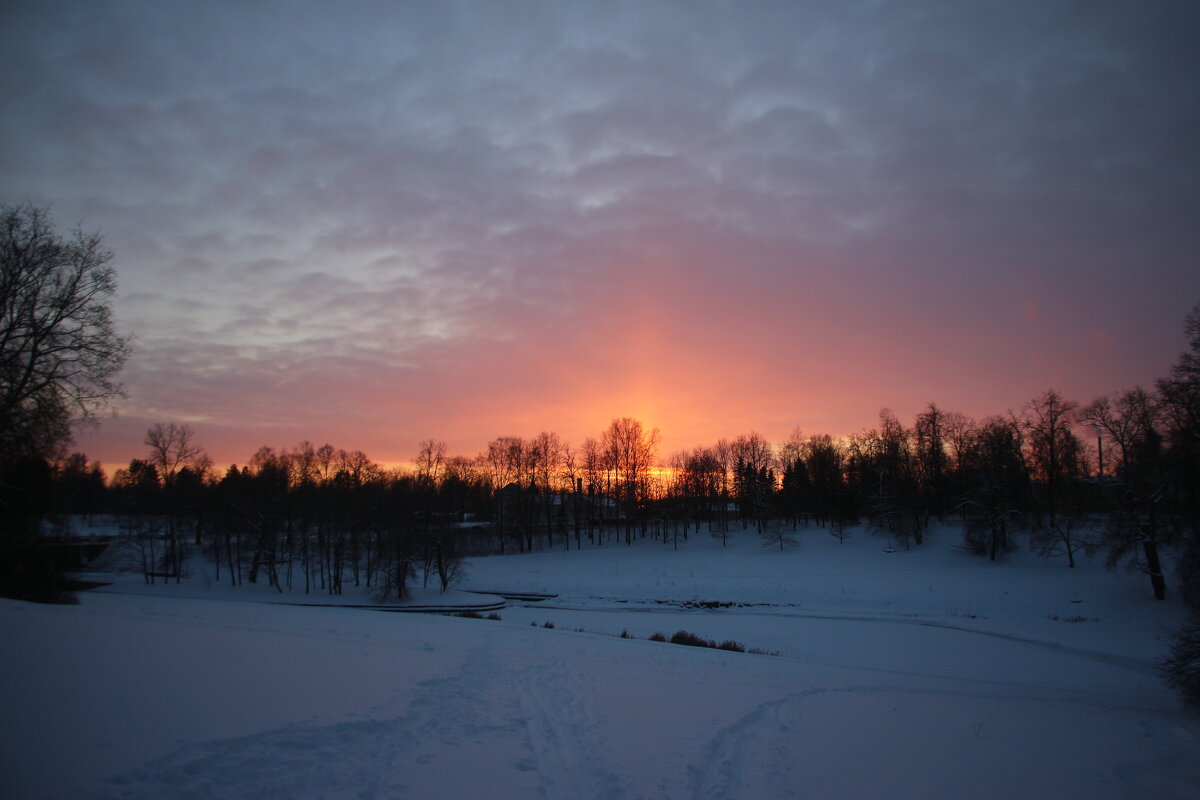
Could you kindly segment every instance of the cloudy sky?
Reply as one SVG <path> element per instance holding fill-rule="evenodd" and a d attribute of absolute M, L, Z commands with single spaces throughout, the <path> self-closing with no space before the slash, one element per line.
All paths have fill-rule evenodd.
<path fill-rule="evenodd" d="M 152 421 L 190 421 L 217 462 L 244 461 L 258 446 L 329 442 L 387 462 L 411 458 L 420 439 L 445 439 L 454 453 L 475 454 L 493 437 L 553 430 L 576 443 L 626 414 L 662 429 L 666 452 L 755 429 L 778 441 L 793 429 L 844 435 L 872 425 L 885 405 L 907 422 L 929 402 L 977 416 L 1008 411 L 1052 385 L 1080 401 L 1162 376 L 1183 348 L 1182 318 L 1200 299 L 1200 13 L 1195 2 L 474 2 L 7 2 L 0 13 L 0 200 L 50 205 L 60 226 L 103 230 L 119 273 L 119 325 L 136 337 L 117 417 L 77 442 L 91 457 L 118 464 L 143 453 L 143 432 Z"/>

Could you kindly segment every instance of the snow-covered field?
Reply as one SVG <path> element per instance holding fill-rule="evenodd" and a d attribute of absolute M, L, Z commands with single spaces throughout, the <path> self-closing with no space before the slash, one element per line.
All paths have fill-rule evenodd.
<path fill-rule="evenodd" d="M 460 798 L 1200 797 L 1200 720 L 1184 711 L 1155 673 L 1164 633 L 1185 617 L 1179 602 L 1155 603 L 1145 576 L 1114 574 L 1086 560 L 1077 570 L 1018 551 L 997 565 L 959 553 L 954 530 L 939 531 L 919 550 L 885 553 L 881 541 L 857 530 L 844 545 L 817 528 L 798 531 L 785 553 L 749 532 L 736 532 L 727 547 L 705 535 L 672 548 L 656 541 L 471 561 L 461 588 L 555 593 L 559 597 L 500 610 L 503 621 L 281 605 L 277 601 L 321 598 L 211 585 L 201 574 L 181 586 L 141 587 L 137 576 L 61 608 L 0 601 L 5 653 L 0 662 L 0 795 L 5 797 Z M 682 629 L 780 654 L 743 654 L 646 641 L 648 634 Z"/>

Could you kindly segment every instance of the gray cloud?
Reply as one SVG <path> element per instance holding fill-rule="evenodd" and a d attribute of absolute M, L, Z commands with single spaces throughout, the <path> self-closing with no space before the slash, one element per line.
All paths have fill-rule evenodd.
<path fill-rule="evenodd" d="M 1200 295 L 1196 266 L 1200 58 L 1188 38 L 1200 15 L 1189 3 L 838 3 L 824 9 L 797 3 L 348 3 L 334 11 L 322 4 L 6 3 L 0 35 L 0 83 L 13 111 L 0 120 L 0 162 L 6 199 L 53 203 L 59 221 L 104 229 L 124 282 L 118 312 L 140 340 L 128 381 L 137 414 L 202 415 L 221 425 L 239 396 L 286 416 L 295 376 L 412 399 L 406 413 L 429 414 L 419 401 L 449 409 L 457 371 L 524 359 L 516 384 L 542 383 L 536 368 L 559 341 L 602 372 L 622 360 L 604 345 L 622 328 L 612 311 L 647 286 L 660 293 L 633 316 L 649 325 L 659 318 L 701 342 L 713 316 L 743 350 L 762 336 L 764 315 L 798 367 L 841 375 L 839 361 L 866 360 L 893 387 L 904 383 L 901 328 L 919 342 L 926 376 L 979 369 L 964 342 L 987 349 L 1017 399 L 1060 376 L 1081 394 L 1152 379 L 1174 355 L 1181 315 Z M 309 406 L 352 414 L 354 392 L 331 391 Z M 1054 312 L 1033 326 L 1023 312 L 1031 298 Z M 862 331 L 846 331 L 845 319 L 867 312 Z M 1092 353 L 1098 329 L 1118 344 Z M 695 358 L 678 344 L 671 357 L 690 364 Z"/>

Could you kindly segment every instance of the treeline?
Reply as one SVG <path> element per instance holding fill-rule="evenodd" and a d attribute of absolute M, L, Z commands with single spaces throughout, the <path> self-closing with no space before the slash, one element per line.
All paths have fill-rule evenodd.
<path fill-rule="evenodd" d="M 617 419 L 598 435 L 575 447 L 553 433 L 495 439 L 474 457 L 448 455 L 443 442 L 423 441 L 410 469 L 387 469 L 360 453 L 303 443 L 291 450 L 260 449 L 246 464 L 217 474 L 187 425 L 157 424 L 146 433 L 147 456 L 118 471 L 110 483 L 82 455 L 28 469 L 24 480 L 40 483 L 46 507 L 60 514 L 115 513 L 149 580 L 179 580 L 189 551 L 204 550 L 218 580 L 267 583 L 278 588 L 340 593 L 347 584 L 370 587 L 382 598 L 400 596 L 413 575 L 446 588 L 465 554 L 608 544 L 650 536 L 669 544 L 702 529 L 723 537 L 750 527 L 784 545 L 788 529 L 817 524 L 839 537 L 863 521 L 899 548 L 921 546 L 933 521 L 961 520 L 965 548 L 995 561 L 1017 544 L 1018 531 L 1042 554 L 1062 556 L 1070 567 L 1080 551 L 1104 550 L 1111 565 L 1144 569 L 1158 598 L 1167 594 L 1163 548 L 1176 548 L 1182 559 L 1181 589 L 1191 603 L 1199 603 L 1197 533 L 1200 511 L 1200 308 L 1187 317 L 1188 350 L 1153 390 L 1135 388 L 1080 403 L 1048 389 L 1017 411 L 976 420 L 931 403 L 907 425 L 885 408 L 876 427 L 844 438 L 796 432 L 776 446 L 754 431 L 659 459 L 659 433 L 630 418 Z"/>
<path fill-rule="evenodd" d="M 260 448 L 244 466 L 233 465 L 218 474 L 188 425 L 168 423 L 153 425 L 146 434 L 147 457 L 118 470 L 108 484 L 100 467 L 78 453 L 55 465 L 32 459 L 22 467 L 23 493 L 45 511 L 50 534 L 79 514 L 111 514 L 148 582 L 181 580 L 190 554 L 203 552 L 215 579 L 234 583 L 266 583 L 278 589 L 340 594 L 346 586 L 369 588 L 379 600 L 401 597 L 413 576 L 445 589 L 456 575 L 464 555 L 536 548 L 572 542 L 612 540 L 621 533 L 613 523 L 625 520 L 624 539 L 632 542 L 634 524 L 644 521 L 646 476 L 652 467 L 658 435 L 631 419 L 620 419 L 577 451 L 551 432 L 528 439 L 501 436 L 476 458 L 448 456 L 443 442 L 423 441 L 412 468 L 385 468 L 362 453 L 304 442 L 292 449 Z"/>

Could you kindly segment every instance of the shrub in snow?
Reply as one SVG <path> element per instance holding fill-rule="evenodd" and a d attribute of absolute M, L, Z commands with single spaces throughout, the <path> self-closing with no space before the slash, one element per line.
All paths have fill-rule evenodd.
<path fill-rule="evenodd" d="M 724 640 L 719 643 L 714 640 L 703 637 L 685 630 L 679 630 L 671 636 L 669 640 L 661 633 L 652 634 L 649 638 L 650 641 L 668 642 L 675 644 L 737 652 L 765 655 L 779 655 L 779 651 L 767 651 L 756 648 L 747 649 L 744 644 L 735 640 Z"/>
<path fill-rule="evenodd" d="M 1177 691 L 1183 701 L 1191 706 L 1200 707 L 1200 614 L 1196 614 L 1186 624 L 1172 635 L 1170 652 L 1161 664 L 1162 674 L 1168 684 Z"/>
<path fill-rule="evenodd" d="M 691 646 L 714 648 L 716 647 L 715 642 L 692 633 L 685 630 L 680 630 L 671 636 L 670 643 Z"/>

